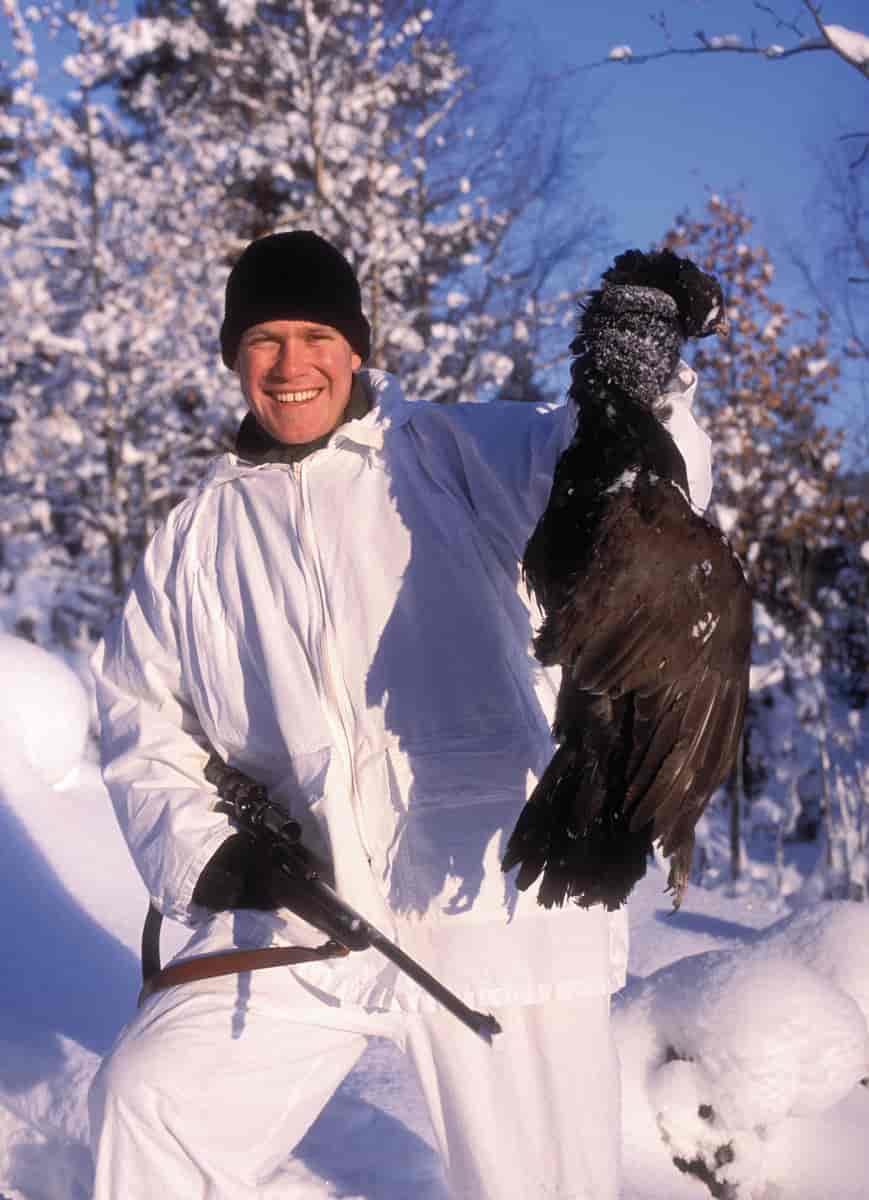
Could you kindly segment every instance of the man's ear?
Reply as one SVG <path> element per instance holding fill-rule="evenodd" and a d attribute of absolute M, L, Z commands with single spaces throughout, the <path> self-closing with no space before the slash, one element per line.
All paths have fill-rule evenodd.
<path fill-rule="evenodd" d="M 351 356 L 351 361 L 352 371 L 355 373 L 362 367 L 362 358 L 357 353 L 353 352 Z"/>

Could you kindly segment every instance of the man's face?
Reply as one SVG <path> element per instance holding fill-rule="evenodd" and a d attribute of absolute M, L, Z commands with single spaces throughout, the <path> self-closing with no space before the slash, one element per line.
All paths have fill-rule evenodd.
<path fill-rule="evenodd" d="M 353 372 L 361 367 L 361 360 L 341 333 L 331 326 L 308 321 L 276 319 L 252 326 L 243 333 L 235 366 L 246 402 L 262 428 L 284 444 L 304 444 L 329 433 L 338 425 L 349 399 Z"/>

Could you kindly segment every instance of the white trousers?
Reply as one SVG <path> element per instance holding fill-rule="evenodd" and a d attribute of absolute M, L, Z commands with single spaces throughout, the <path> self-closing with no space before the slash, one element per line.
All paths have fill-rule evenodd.
<path fill-rule="evenodd" d="M 95 1200 L 292 1200 L 294 1190 L 284 1169 L 293 1150 L 363 1052 L 368 1037 L 387 1036 L 406 1051 L 419 1079 L 453 1200 L 617 1200 L 620 1144 L 618 1066 L 610 1031 L 608 996 L 493 1010 L 504 1030 L 489 1047 L 444 1010 L 415 1014 L 334 1007 L 308 991 L 284 968 L 180 986 L 151 998 L 123 1032 L 98 1073 L 90 1093 L 91 1131 L 95 1162 Z"/>

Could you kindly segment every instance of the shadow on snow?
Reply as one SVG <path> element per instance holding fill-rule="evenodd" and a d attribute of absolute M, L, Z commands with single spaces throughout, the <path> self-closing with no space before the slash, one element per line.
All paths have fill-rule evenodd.
<path fill-rule="evenodd" d="M 0 996 L 0 1041 L 16 1049 L 0 1054 L 0 1085 L 13 1092 L 26 1090 L 61 1066 L 64 1057 L 57 1039 L 60 1034 L 99 1054 L 104 1054 L 134 1009 L 139 982 L 137 961 L 131 952 L 87 914 L 60 881 L 51 866 L 0 794 L 0 939 L 3 986 Z M 100 861 L 94 861 L 93 870 L 104 869 Z"/>

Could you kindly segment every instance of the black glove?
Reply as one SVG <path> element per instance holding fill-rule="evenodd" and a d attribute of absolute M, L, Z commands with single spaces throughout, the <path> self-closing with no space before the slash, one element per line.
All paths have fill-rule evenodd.
<path fill-rule="evenodd" d="M 334 928 L 323 922 L 323 910 L 304 879 L 290 875 L 277 864 L 267 843 L 246 833 L 239 832 L 231 835 L 219 848 L 204 868 L 194 888 L 193 902 L 212 911 L 247 909 L 269 911 L 284 907 L 325 933 L 334 936 Z M 326 864 L 308 854 L 310 865 L 316 869 L 316 876 L 332 887 L 331 872 Z"/>
<path fill-rule="evenodd" d="M 247 833 L 235 833 L 224 841 L 203 870 L 195 886 L 192 899 L 195 904 L 216 911 L 244 908 L 268 910 L 280 907 L 282 901 L 273 894 L 272 877 L 275 872 L 268 852 Z"/>

